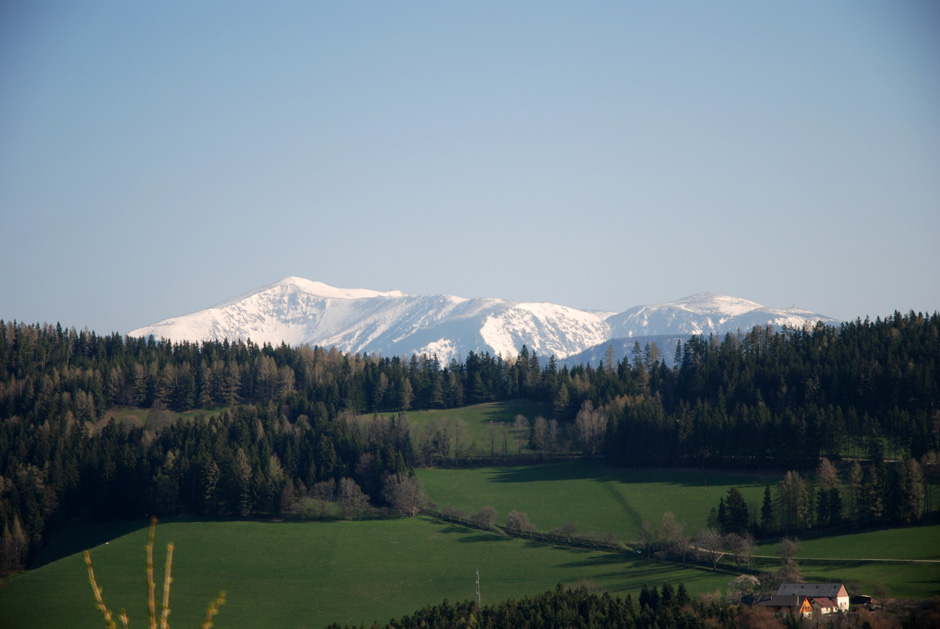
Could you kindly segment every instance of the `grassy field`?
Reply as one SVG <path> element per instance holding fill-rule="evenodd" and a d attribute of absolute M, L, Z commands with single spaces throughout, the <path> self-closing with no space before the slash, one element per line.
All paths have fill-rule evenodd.
<path fill-rule="evenodd" d="M 474 598 L 475 570 L 480 571 L 483 602 L 537 593 L 563 583 L 591 582 L 613 593 L 637 595 L 643 584 L 683 581 L 693 594 L 725 587 L 733 575 L 637 559 L 627 554 L 610 554 L 552 547 L 419 518 L 361 522 L 262 523 L 258 522 L 173 522 L 157 526 L 157 575 L 160 582 L 165 543 L 173 540 L 175 547 L 170 623 L 176 627 L 199 627 L 206 605 L 224 588 L 229 598 L 216 620 L 217 627 L 322 627 L 329 623 L 387 621 L 444 599 L 455 600 Z M 0 587 L 0 627 L 100 627 L 103 619 L 95 608 L 81 556 L 73 555 L 15 577 Z M 145 626 L 144 548 L 147 531 L 142 528 L 92 549 L 97 576 L 107 602 L 114 610 L 127 609 L 132 626 Z"/>
<path fill-rule="evenodd" d="M 510 510 L 524 511 L 541 532 L 570 523 L 575 524 L 581 533 L 614 534 L 620 541 L 638 540 L 641 523 L 647 522 L 655 528 L 659 526 L 664 512 L 671 511 L 691 535 L 705 527 L 707 514 L 732 487 L 737 487 L 749 503 L 759 509 L 765 485 L 775 483 L 779 477 L 771 475 L 692 470 L 641 470 L 608 468 L 599 462 L 579 461 L 511 468 L 421 469 L 418 475 L 431 498 L 442 508 L 449 505 L 471 514 L 486 506 L 492 506 L 498 510 L 497 522 L 503 523 Z"/>
<path fill-rule="evenodd" d="M 877 584 L 886 584 L 892 596 L 910 598 L 928 598 L 940 592 L 940 524 L 850 533 L 800 540 L 800 550 L 796 556 L 805 579 L 816 581 L 840 581 L 845 583 L 851 592 L 871 594 Z M 776 557 L 780 542 L 759 544 L 755 549 L 755 554 Z M 757 560 L 758 565 L 774 567 L 776 563 L 770 560 Z M 928 563 L 914 563 L 910 560 L 935 560 Z"/>
<path fill-rule="evenodd" d="M 940 524 L 850 533 L 839 535 L 800 540 L 800 549 L 796 556 L 800 560 L 830 558 L 852 560 L 860 558 L 910 560 L 940 560 Z M 779 549 L 779 543 L 760 545 L 756 552 L 763 555 L 776 555 Z"/>
<path fill-rule="evenodd" d="M 481 468 L 458 470 L 423 469 L 417 472 L 430 496 L 442 507 L 449 505 L 472 514 L 487 504 L 498 510 L 497 523 L 503 523 L 510 510 L 525 511 L 541 533 L 570 522 L 576 525 L 581 533 L 611 533 L 627 543 L 638 539 L 639 523 L 645 521 L 657 529 L 664 511 L 672 511 L 691 535 L 706 525 L 704 516 L 732 486 L 739 488 L 753 508 L 759 507 L 765 485 L 777 482 L 773 476 L 679 470 L 616 470 L 583 460 L 565 463 L 515 468 Z M 940 524 L 846 534 L 801 541 L 800 559 L 803 576 L 810 580 L 840 581 L 851 585 L 852 592 L 870 592 L 877 583 L 886 583 L 894 596 L 924 598 L 940 593 L 940 563 L 912 563 L 863 561 L 867 559 L 940 559 Z M 779 542 L 759 545 L 754 554 L 776 556 Z M 759 562 L 761 569 L 774 571 L 779 563 L 765 560 Z M 814 558 L 843 559 L 839 562 L 817 562 Z"/>
<path fill-rule="evenodd" d="M 340 522 L 179 521 L 160 523 L 157 533 L 157 580 L 161 581 L 164 544 L 172 540 L 176 546 L 170 619 L 174 626 L 199 626 L 207 604 L 224 588 L 229 598 L 217 619 L 217 627 L 322 627 L 328 624 L 386 622 L 429 604 L 474 597 L 475 571 L 479 568 L 484 602 L 537 593 L 562 584 L 590 583 L 614 594 L 636 596 L 643 585 L 684 582 L 692 594 L 727 589 L 732 573 L 646 560 L 629 553 L 605 553 L 544 545 L 418 517 L 413 519 Z M 505 469 L 421 470 L 420 475 L 434 499 L 472 512 L 487 504 L 498 508 L 501 523 L 511 508 L 526 511 L 541 532 L 572 521 L 584 532 L 614 532 L 622 539 L 633 539 L 637 520 L 657 524 L 663 510 L 672 510 L 688 527 L 732 485 L 741 488 L 750 501 L 759 498 L 767 477 L 669 470 L 609 470 L 587 461 Z M 79 550 L 92 545 L 97 574 L 107 602 L 114 610 L 127 609 L 133 627 L 146 625 L 144 568 L 145 522 L 99 524 L 75 523 L 51 540 L 33 569 L 0 585 L 0 627 L 101 627 L 102 619 L 93 602 Z M 903 559 L 940 557 L 940 524 L 804 540 L 798 558 L 807 579 L 845 582 L 852 593 L 871 593 L 877 583 L 886 583 L 893 596 L 927 598 L 940 591 L 940 563 L 872 562 L 866 558 Z M 775 544 L 760 545 L 755 554 L 775 555 Z M 821 562 L 824 556 L 843 561 Z"/>
<path fill-rule="evenodd" d="M 407 412 L 409 424 L 413 438 L 418 439 L 424 427 L 434 418 L 459 418 L 465 422 L 470 439 L 470 453 L 478 455 L 490 455 L 490 447 L 486 425 L 487 422 L 503 423 L 511 426 L 517 415 L 524 415 L 530 422 L 540 415 L 547 419 L 551 418 L 552 409 L 550 405 L 519 399 L 468 406 L 456 409 L 416 411 Z M 510 435 L 509 447 L 511 453 L 516 453 L 516 443 Z"/>

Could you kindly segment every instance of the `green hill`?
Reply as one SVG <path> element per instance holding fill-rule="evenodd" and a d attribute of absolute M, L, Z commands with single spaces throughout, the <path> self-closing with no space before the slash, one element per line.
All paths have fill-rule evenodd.
<path fill-rule="evenodd" d="M 196 627 L 201 623 L 206 605 L 223 589 L 229 597 L 216 619 L 216 627 L 321 627 L 331 623 L 385 622 L 444 599 L 459 600 L 475 597 L 475 572 L 480 569 L 482 600 L 493 601 L 541 592 L 558 584 L 592 583 L 613 593 L 637 595 L 643 583 L 684 582 L 692 594 L 725 586 L 731 575 L 664 563 L 640 561 L 632 556 L 553 547 L 420 518 L 356 522 L 269 523 L 255 522 L 169 522 L 157 527 L 157 580 L 160 584 L 165 542 L 175 542 L 171 610 L 171 626 Z M 81 555 L 73 555 L 15 577 L 0 587 L 0 627 L 99 628 L 103 620 L 95 607 Z M 115 610 L 126 609 L 133 627 L 146 625 L 144 555 L 147 531 L 143 528 L 92 549 L 97 578 L 109 606 Z"/>
<path fill-rule="evenodd" d="M 732 487 L 737 487 L 755 509 L 759 508 L 765 485 L 776 483 L 778 476 L 759 473 L 751 474 L 715 471 L 659 469 L 655 470 L 618 469 L 607 467 L 599 462 L 579 461 L 520 467 L 455 469 L 422 469 L 417 472 L 430 497 L 442 507 L 449 505 L 472 514 L 487 505 L 497 508 L 500 523 L 511 510 L 524 511 L 542 532 L 571 523 L 584 533 L 612 534 L 622 541 L 630 542 L 638 539 L 642 522 L 658 527 L 664 512 L 671 511 L 691 535 L 706 527 L 707 514 Z"/>

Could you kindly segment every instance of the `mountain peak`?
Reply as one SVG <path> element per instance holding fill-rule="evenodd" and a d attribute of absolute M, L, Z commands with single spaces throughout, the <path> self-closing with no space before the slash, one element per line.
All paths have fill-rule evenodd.
<path fill-rule="evenodd" d="M 733 297 L 712 292 L 702 292 L 677 300 L 665 306 L 676 306 L 697 314 L 710 314 L 719 313 L 724 315 L 735 316 L 763 308 L 763 306 L 755 302 L 741 298 Z"/>
<path fill-rule="evenodd" d="M 702 292 L 668 303 L 634 307 L 622 313 L 607 318 L 611 338 L 626 338 L 637 336 L 687 334 L 721 334 L 738 331 L 747 331 L 756 326 L 797 327 L 818 321 L 826 323 L 837 323 L 832 319 L 802 309 L 767 307 L 752 301 L 711 292 Z"/>
<path fill-rule="evenodd" d="M 350 289 L 334 287 L 318 281 L 312 281 L 296 276 L 289 276 L 277 282 L 272 283 L 233 298 L 224 301 L 213 306 L 214 309 L 224 309 L 256 296 L 270 293 L 299 292 L 309 296 L 330 299 L 345 299 L 350 300 L 374 298 L 379 297 L 394 298 L 405 297 L 404 293 L 398 290 L 390 291 L 376 291 L 368 289 Z"/>
<path fill-rule="evenodd" d="M 153 336 L 172 340 L 251 339 L 257 343 L 333 346 L 344 352 L 373 352 L 385 355 L 437 355 L 443 362 L 482 350 L 507 357 L 514 355 L 523 344 L 539 355 L 563 358 L 612 339 L 655 334 L 721 334 L 728 331 L 747 330 L 757 325 L 798 326 L 819 320 L 829 323 L 834 321 L 807 311 L 768 308 L 751 301 L 713 293 L 699 293 L 668 304 L 638 306 L 617 315 L 584 311 L 545 303 L 518 302 L 491 298 L 466 299 L 446 296 L 407 295 L 400 291 L 340 288 L 290 275 L 281 280 L 204 310 L 166 320 L 131 332 L 130 336 Z"/>
<path fill-rule="evenodd" d="M 294 287 L 306 293 L 322 297 L 336 299 L 364 299 L 380 297 L 396 298 L 406 296 L 401 290 L 383 291 L 377 291 L 369 289 L 350 289 L 334 287 L 318 281 L 313 281 L 295 276 L 289 276 L 261 290 L 277 287 Z"/>

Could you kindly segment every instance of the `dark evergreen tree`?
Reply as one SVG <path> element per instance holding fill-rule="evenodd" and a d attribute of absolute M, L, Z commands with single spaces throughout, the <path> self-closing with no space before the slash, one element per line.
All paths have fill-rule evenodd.
<path fill-rule="evenodd" d="M 733 534 L 742 536 L 746 535 L 749 529 L 749 517 L 747 504 L 743 496 L 740 491 L 733 487 L 728 491 L 727 500 L 724 504 L 726 516 L 725 524 L 722 530 L 723 534 Z"/>
<path fill-rule="evenodd" d="M 769 484 L 765 489 L 761 510 L 761 519 L 760 524 L 761 532 L 765 535 L 777 529 L 774 513 L 773 501 Z"/>

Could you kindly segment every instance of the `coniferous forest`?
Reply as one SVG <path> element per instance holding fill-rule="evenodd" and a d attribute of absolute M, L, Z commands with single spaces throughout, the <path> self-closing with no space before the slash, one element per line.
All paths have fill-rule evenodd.
<path fill-rule="evenodd" d="M 584 587 L 568 589 L 561 586 L 537 596 L 505 601 L 494 605 L 481 606 L 471 601 L 452 603 L 445 601 L 438 605 L 427 606 L 411 615 L 385 624 L 384 629 L 401 629 L 415 627 L 433 629 L 466 626 L 489 628 L 510 627 L 541 629 L 575 627 L 579 626 L 616 629 L 623 628 L 651 629 L 655 627 L 681 627 L 689 629 L 703 628 L 716 625 L 727 626 L 733 623 L 734 612 L 727 603 L 715 602 L 705 603 L 690 597 L 682 583 L 676 589 L 669 583 L 664 583 L 661 589 L 644 586 L 637 602 L 629 594 L 624 598 L 590 592 Z M 340 629 L 339 624 L 332 624 L 327 629 Z M 378 623 L 373 623 L 372 628 L 382 629 Z"/>
<path fill-rule="evenodd" d="M 574 453 L 603 456 L 608 465 L 770 469 L 806 475 L 818 471 L 821 461 L 851 463 L 857 469 L 851 508 L 842 503 L 850 498 L 819 492 L 823 505 L 792 526 L 806 526 L 817 515 L 832 524 L 833 504 L 855 521 L 917 519 L 924 507 L 894 508 L 910 498 L 904 484 L 936 473 L 940 439 L 940 317 L 912 313 L 881 319 L 779 331 L 761 328 L 721 338 L 694 337 L 677 349 L 673 366 L 667 366 L 655 344 L 635 347 L 631 359 L 604 362 L 599 366 L 559 367 L 553 357 L 539 357 L 524 347 L 513 359 L 474 353 L 442 365 L 434 356 L 376 357 L 316 347 L 259 346 L 250 342 L 171 343 L 50 326 L 0 322 L 0 487 L 2 491 L 0 572 L 19 570 L 48 533 L 71 517 L 109 518 L 178 515 L 277 516 L 291 499 L 322 483 L 355 485 L 363 501 L 379 507 L 392 503 L 395 483 L 405 483 L 410 470 L 433 460 L 413 441 L 406 412 L 522 398 L 546 403 L 567 439 L 557 446 Z M 108 421 L 110 409 L 131 407 L 150 410 L 147 426 Z"/>

